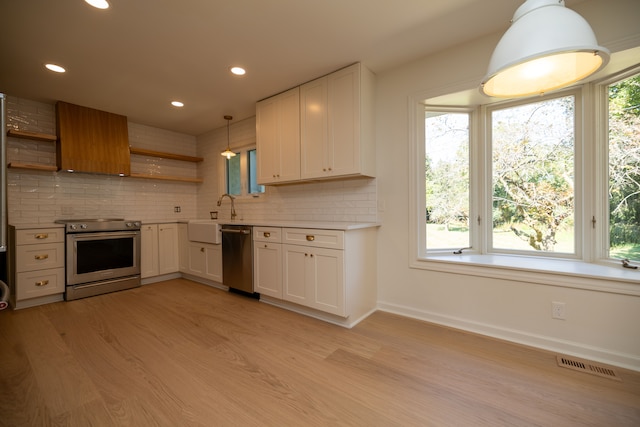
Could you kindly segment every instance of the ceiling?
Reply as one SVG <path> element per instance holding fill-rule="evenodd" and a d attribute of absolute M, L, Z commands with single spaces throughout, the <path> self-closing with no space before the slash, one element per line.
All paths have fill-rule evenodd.
<path fill-rule="evenodd" d="M 15 0 L 0 2 L 0 16 L 4 17 L 0 32 L 0 93 L 45 102 L 60 100 L 124 115 L 134 122 L 193 135 L 198 135 L 225 125 L 223 116 L 228 114 L 239 120 L 255 115 L 255 102 L 355 62 L 361 62 L 377 73 L 487 34 L 506 30 L 510 19 L 522 0 L 261 0 L 109 0 L 111 7 L 106 10 L 95 9 L 81 0 Z M 66 74 L 56 74 L 44 69 L 43 63 L 53 62 L 67 68 Z M 241 77 L 231 75 L 229 68 L 237 65 L 246 68 L 247 74 Z M 172 100 L 184 101 L 184 108 L 170 106 Z M 566 1 L 569 7 L 582 0 Z"/>

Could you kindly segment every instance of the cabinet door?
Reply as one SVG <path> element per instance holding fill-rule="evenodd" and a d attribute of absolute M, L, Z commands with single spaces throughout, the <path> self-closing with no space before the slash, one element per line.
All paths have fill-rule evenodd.
<path fill-rule="evenodd" d="M 165 274 L 177 272 L 179 269 L 178 262 L 178 229 L 177 224 L 158 224 L 158 254 L 159 274 Z"/>
<path fill-rule="evenodd" d="M 158 244 L 158 228 L 157 224 L 151 224 L 141 226 L 141 278 L 151 277 L 159 275 Z"/>
<path fill-rule="evenodd" d="M 207 244 L 205 247 L 205 278 L 218 282 L 222 283 L 222 250 L 220 245 Z"/>
<path fill-rule="evenodd" d="M 282 298 L 282 245 L 278 244 L 256 241 L 254 244 L 254 281 L 255 291 L 259 293 L 277 298 Z"/>
<path fill-rule="evenodd" d="M 326 145 L 328 163 L 327 168 L 331 175 L 348 175 L 360 172 L 360 86 L 360 69 L 358 64 L 338 71 L 327 77 L 328 91 L 328 137 Z"/>
<path fill-rule="evenodd" d="M 309 289 L 307 289 L 306 278 L 307 259 L 309 256 L 309 248 L 295 245 L 283 245 L 283 291 L 282 299 L 303 305 L 308 305 L 309 295 Z"/>
<path fill-rule="evenodd" d="M 179 271 L 187 273 L 188 272 L 189 258 L 189 248 L 188 231 L 187 224 L 178 224 L 178 251 L 179 267 Z"/>
<path fill-rule="evenodd" d="M 327 107 L 327 76 L 308 83 L 301 86 L 300 90 L 301 142 L 301 176 L 304 180 L 328 176 L 327 155 L 328 122 Z"/>
<path fill-rule="evenodd" d="M 256 136 L 257 158 L 257 180 L 259 184 L 266 184 L 293 181 L 300 179 L 300 123 L 299 88 L 295 88 L 257 103 L 256 108 Z"/>
<path fill-rule="evenodd" d="M 279 172 L 279 164 L 278 117 L 278 101 L 274 97 L 258 102 L 256 106 L 256 134 L 257 168 L 257 180 L 259 184 L 268 184 L 276 181 L 276 177 Z"/>
<path fill-rule="evenodd" d="M 221 245 L 207 244 L 195 242 L 189 242 L 188 249 L 189 256 L 188 257 L 189 263 L 187 273 L 203 278 L 222 283 L 222 254 Z"/>
<path fill-rule="evenodd" d="M 308 306 L 328 313 L 345 316 L 345 290 L 344 267 L 344 251 L 338 250 L 319 248 L 312 248 L 312 250 L 307 258 L 306 279 L 308 282 L 309 293 L 307 301 Z"/>

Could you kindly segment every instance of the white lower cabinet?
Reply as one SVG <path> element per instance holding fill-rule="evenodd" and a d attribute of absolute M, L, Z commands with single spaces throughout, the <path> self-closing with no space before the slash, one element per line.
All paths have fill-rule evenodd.
<path fill-rule="evenodd" d="M 254 279 L 254 290 L 262 295 L 265 295 L 280 299 L 283 297 L 282 290 L 282 271 L 283 267 L 282 260 L 281 228 L 269 227 L 253 227 Z"/>
<path fill-rule="evenodd" d="M 185 273 L 211 280 L 222 283 L 222 249 L 220 245 L 196 242 L 188 242 L 188 266 Z"/>
<path fill-rule="evenodd" d="M 10 289 L 11 304 L 15 308 L 22 308 L 62 299 L 65 288 L 65 266 L 64 228 L 47 228 L 17 229 L 13 226 L 9 226 L 7 265 L 7 278 Z"/>
<path fill-rule="evenodd" d="M 177 224 L 174 223 L 170 224 L 158 224 L 158 251 L 159 275 L 174 273 L 179 271 L 178 234 L 178 229 Z"/>
<path fill-rule="evenodd" d="M 140 258 L 141 274 L 141 278 L 153 277 L 159 275 L 158 246 L 158 228 L 157 224 L 146 224 L 141 227 L 141 254 Z"/>
<path fill-rule="evenodd" d="M 272 303 L 285 306 L 289 303 L 299 306 L 311 308 L 310 315 L 320 312 L 341 317 L 331 317 L 330 320 L 348 326 L 354 324 L 376 308 L 376 270 L 375 266 L 376 246 L 376 227 L 351 230 L 336 230 L 289 228 L 254 227 L 254 282 L 257 293 L 278 299 Z"/>
<path fill-rule="evenodd" d="M 306 246 L 283 244 L 284 262 L 283 268 L 284 274 L 283 299 L 295 303 L 340 316 L 345 316 L 345 289 L 344 266 L 344 250 L 330 249 Z"/>
<path fill-rule="evenodd" d="M 188 230 L 188 226 L 184 223 L 179 223 L 178 226 L 178 249 L 179 271 L 182 273 L 188 273 L 189 257 L 189 249 Z"/>
<path fill-rule="evenodd" d="M 178 238 L 178 226 L 174 223 L 161 224 L 146 224 L 141 227 L 141 277 L 145 278 L 174 273 L 179 271 Z"/>

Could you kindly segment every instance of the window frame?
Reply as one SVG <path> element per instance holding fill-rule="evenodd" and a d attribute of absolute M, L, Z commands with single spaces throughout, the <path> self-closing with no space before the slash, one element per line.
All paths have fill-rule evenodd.
<path fill-rule="evenodd" d="M 237 199 L 257 199 L 266 194 L 266 190 L 264 186 L 257 185 L 263 188 L 264 192 L 249 193 L 249 181 L 250 173 L 248 165 L 249 159 L 249 152 L 253 150 L 257 150 L 255 142 L 254 143 L 248 144 L 238 147 L 232 149 L 236 156 L 240 156 L 240 183 L 241 193 L 237 195 L 233 194 L 233 197 Z M 221 156 L 220 165 L 220 195 L 228 192 L 228 158 Z"/>
<path fill-rule="evenodd" d="M 559 259 L 583 259 L 583 235 L 587 233 L 583 225 L 584 212 L 583 193 L 584 183 L 583 166 L 585 149 L 583 136 L 583 87 L 578 87 L 556 92 L 548 95 L 516 100 L 512 100 L 481 106 L 480 113 L 484 123 L 484 137 L 480 144 L 485 151 L 486 187 L 479 197 L 485 200 L 485 209 L 482 216 L 483 229 L 482 231 L 484 247 L 483 253 L 491 254 L 520 255 L 529 257 Z M 491 115 L 493 111 L 521 106 L 570 96 L 574 96 L 574 145 L 573 149 L 574 169 L 574 253 L 537 252 L 533 250 L 517 250 L 493 247 L 493 226 L 488 224 L 493 216 L 493 194 L 492 129 Z"/>
<path fill-rule="evenodd" d="M 547 95 L 551 97 L 565 96 L 569 93 L 579 93 L 582 102 L 576 102 L 575 169 L 576 181 L 582 181 L 576 189 L 576 239 L 576 256 L 569 258 L 565 256 L 557 257 L 494 253 L 488 251 L 486 231 L 489 227 L 475 227 L 476 231 L 471 233 L 472 249 L 459 254 L 426 251 L 426 228 L 424 219 L 425 193 L 424 180 L 425 139 L 424 122 L 426 104 L 424 100 L 438 97 L 442 100 L 442 93 L 422 93 L 409 97 L 408 135 L 411 141 L 409 149 L 409 170 L 412 177 L 409 181 L 409 218 L 410 248 L 409 267 L 436 271 L 535 283 L 573 288 L 594 290 L 640 296 L 640 270 L 627 269 L 612 260 L 603 258 L 604 250 L 603 243 L 607 230 L 603 215 L 608 209 L 598 202 L 608 190 L 606 182 L 596 179 L 596 175 L 602 176 L 604 160 L 601 143 L 609 128 L 595 117 L 602 117 L 603 101 L 608 101 L 608 94 L 599 95 L 605 82 L 598 81 L 577 86 Z M 483 218 L 492 218 L 489 214 L 492 205 L 486 197 L 477 196 L 491 187 L 490 164 L 490 151 L 486 151 L 487 137 L 487 122 L 482 114 L 494 105 L 447 107 L 428 105 L 440 111 L 453 108 L 458 110 L 471 109 L 475 117 L 470 117 L 470 175 L 472 180 L 470 187 L 470 212 L 482 212 Z M 508 100 L 494 104 L 498 105 L 537 101 L 539 97 L 531 97 L 518 101 Z M 607 78 L 606 82 L 616 81 L 622 78 L 622 72 Z M 450 87 L 446 93 L 455 93 L 464 88 Z M 590 218 L 599 218 L 594 229 Z M 639 65 L 633 68 L 637 74 Z M 596 191 L 585 191 L 588 187 Z M 635 74 L 628 70 L 629 75 Z"/>

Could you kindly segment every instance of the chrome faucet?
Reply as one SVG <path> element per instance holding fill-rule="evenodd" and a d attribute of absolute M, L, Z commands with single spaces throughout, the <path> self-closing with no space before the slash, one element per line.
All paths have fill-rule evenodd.
<path fill-rule="evenodd" d="M 221 195 L 217 202 L 217 206 L 221 206 L 223 198 L 226 197 L 230 198 L 231 204 L 231 220 L 234 220 L 237 216 L 235 209 L 234 202 L 235 198 L 229 194 L 225 193 L 226 194 Z"/>

